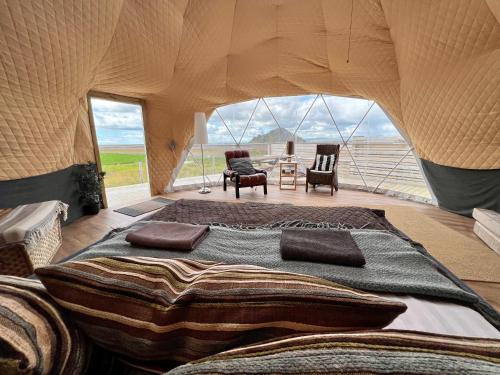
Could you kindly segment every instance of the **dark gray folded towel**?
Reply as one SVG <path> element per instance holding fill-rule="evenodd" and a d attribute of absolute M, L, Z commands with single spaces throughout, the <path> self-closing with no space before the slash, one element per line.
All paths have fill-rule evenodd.
<path fill-rule="evenodd" d="M 134 246 L 143 247 L 149 247 L 165 249 L 189 251 L 195 248 L 205 237 L 209 231 L 209 225 L 195 225 L 182 223 L 169 222 L 165 223 L 149 223 L 137 230 L 127 234 L 125 240 Z"/>
<path fill-rule="evenodd" d="M 280 248 L 282 258 L 286 260 L 298 260 L 333 264 L 358 267 L 362 267 L 365 263 L 365 259 L 362 253 L 353 239 L 349 231 L 328 230 L 316 229 L 302 229 L 292 228 L 283 230 L 281 235 Z"/>

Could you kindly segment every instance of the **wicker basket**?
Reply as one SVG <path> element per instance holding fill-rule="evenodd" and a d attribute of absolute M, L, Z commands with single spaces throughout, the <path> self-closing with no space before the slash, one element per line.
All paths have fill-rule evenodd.
<path fill-rule="evenodd" d="M 0 248 L 0 274 L 4 274 L 24 277 L 32 274 L 34 269 L 49 264 L 62 245 L 62 239 L 60 217 L 58 216 L 54 221 L 50 229 L 44 237 L 37 241 L 35 245 L 27 245 L 23 242 L 6 245 Z"/>

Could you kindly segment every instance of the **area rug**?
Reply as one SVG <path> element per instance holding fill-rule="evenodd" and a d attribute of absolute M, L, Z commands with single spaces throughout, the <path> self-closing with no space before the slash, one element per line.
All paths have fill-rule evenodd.
<path fill-rule="evenodd" d="M 158 197 L 150 200 L 129 206 L 123 207 L 119 209 L 114 210 L 114 211 L 128 216 L 135 217 L 161 208 L 176 201 L 162 197 Z"/>
<path fill-rule="evenodd" d="M 423 244 L 426 250 L 456 275 L 463 280 L 493 282 L 500 282 L 500 256 L 490 249 L 478 239 L 470 238 L 409 207 L 397 206 L 384 206 L 387 219 L 413 240 Z"/>

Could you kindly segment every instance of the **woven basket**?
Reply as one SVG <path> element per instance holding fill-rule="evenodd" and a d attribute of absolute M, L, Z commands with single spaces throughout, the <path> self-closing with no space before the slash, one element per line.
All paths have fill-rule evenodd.
<path fill-rule="evenodd" d="M 50 263 L 53 258 L 62 245 L 62 240 L 61 227 L 59 217 L 57 217 L 51 227 L 50 231 L 48 231 L 47 235 L 38 241 L 37 240 L 36 246 L 26 246 L 26 252 L 30 259 L 34 269 L 44 266 Z"/>
<path fill-rule="evenodd" d="M 26 252 L 26 247 L 24 243 L 13 243 L 0 247 L 0 274 L 10 275 L 23 277 L 28 276 L 33 273 L 33 267 L 31 261 L 28 256 Z"/>
<path fill-rule="evenodd" d="M 57 217 L 51 227 L 47 234 L 33 245 L 27 245 L 23 242 L 6 245 L 0 248 L 0 274 L 4 274 L 24 277 L 32 274 L 34 269 L 49 264 L 62 245 L 62 239 L 60 219 L 61 218 Z"/>

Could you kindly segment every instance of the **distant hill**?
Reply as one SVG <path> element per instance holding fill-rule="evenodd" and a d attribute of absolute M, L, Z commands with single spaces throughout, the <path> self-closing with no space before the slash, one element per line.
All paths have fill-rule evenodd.
<path fill-rule="evenodd" d="M 277 128 L 273 130 L 261 135 L 256 136 L 248 143 L 279 143 L 284 142 L 290 140 L 295 140 L 293 134 L 289 131 L 285 129 L 281 128 Z M 302 138 L 297 136 L 297 142 L 302 143 L 305 141 Z"/>

